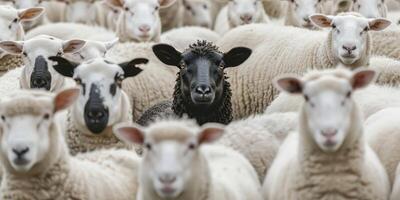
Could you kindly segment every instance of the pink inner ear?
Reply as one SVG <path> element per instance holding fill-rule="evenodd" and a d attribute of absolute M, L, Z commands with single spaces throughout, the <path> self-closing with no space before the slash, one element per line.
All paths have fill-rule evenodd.
<path fill-rule="evenodd" d="M 364 87 L 370 83 L 374 77 L 375 73 L 372 71 L 365 71 L 367 72 L 363 72 L 355 74 L 353 78 L 353 88 L 355 89 Z"/>
<path fill-rule="evenodd" d="M 222 128 L 206 128 L 200 133 L 199 138 L 199 144 L 205 143 L 209 143 L 213 142 L 221 137 L 224 131 Z"/>
<path fill-rule="evenodd" d="M 126 140 L 127 140 L 131 142 L 139 144 L 143 144 L 144 142 L 144 138 L 142 133 L 139 129 L 131 127 L 121 127 L 123 128 L 119 128 L 120 135 Z"/>

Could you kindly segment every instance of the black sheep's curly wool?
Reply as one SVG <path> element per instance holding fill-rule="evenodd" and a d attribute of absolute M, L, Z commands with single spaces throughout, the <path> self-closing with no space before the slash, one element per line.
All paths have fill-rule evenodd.
<path fill-rule="evenodd" d="M 178 77 L 176 81 L 175 89 L 173 95 L 174 98 L 172 108 L 175 114 L 180 117 L 186 115 L 190 118 L 196 119 L 197 122 L 200 126 L 208 122 L 214 122 L 223 124 L 227 124 L 231 122 L 233 118 L 232 113 L 231 94 L 230 83 L 227 81 L 228 77 L 224 76 L 223 94 L 219 101 L 215 102 L 207 108 L 201 107 L 194 105 L 192 101 L 190 96 L 184 98 L 184 94 L 181 91 L 180 85 L 181 83 L 180 77 L 180 72 L 178 72 Z"/>

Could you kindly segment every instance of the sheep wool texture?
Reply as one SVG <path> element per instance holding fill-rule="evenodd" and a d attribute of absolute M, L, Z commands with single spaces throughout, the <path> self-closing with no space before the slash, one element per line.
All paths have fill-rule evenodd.
<path fill-rule="evenodd" d="M 373 43 L 372 46 L 372 50 L 371 55 L 385 56 L 396 59 L 400 59 L 400 31 L 398 30 L 385 30 L 383 31 L 371 32 L 372 39 Z"/>
<path fill-rule="evenodd" d="M 226 70 L 228 76 L 231 77 L 230 81 L 233 90 L 232 93 L 233 115 L 234 119 L 240 119 L 258 113 L 262 113 L 266 108 L 278 94 L 278 90 L 273 87 L 272 80 L 281 74 L 289 73 L 296 74 L 302 74 L 309 69 L 320 69 L 336 67 L 339 61 L 333 54 L 332 45 L 332 31 L 328 32 L 314 31 L 292 27 L 285 27 L 273 25 L 263 25 L 256 24 L 239 27 L 227 33 L 224 37 L 219 40 L 217 44 L 222 51 L 227 51 L 237 46 L 251 47 L 253 52 L 249 59 L 240 66 L 235 68 Z M 369 34 L 367 40 L 366 49 L 361 57 L 358 61 L 347 67 L 352 68 L 364 66 L 368 63 L 371 41 Z M 256 37 L 261 35 L 263 37 Z"/>
<path fill-rule="evenodd" d="M 127 94 L 131 102 L 130 101 L 133 111 L 133 120 L 137 121 L 142 114 L 150 107 L 166 100 L 171 99 L 173 92 L 177 71 L 176 67 L 168 66 L 162 63 L 154 54 L 152 50 L 153 43 L 120 43 L 110 49 L 106 56 L 107 59 L 115 63 L 120 63 L 128 61 L 135 58 L 148 58 L 149 63 L 139 67 L 143 69 L 141 73 L 135 77 L 124 80 L 122 84 L 122 88 Z"/>
<path fill-rule="evenodd" d="M 376 56 L 378 57 L 372 57 L 370 60 L 369 67 L 377 71 L 378 75 L 376 82 L 377 85 L 383 85 L 395 87 L 399 87 L 400 85 L 400 60 L 381 56 Z"/>
<path fill-rule="evenodd" d="M 12 69 L 19 67 L 24 65 L 24 64 L 21 57 L 19 56 L 9 55 L 5 55 L 4 57 L 0 59 L 0 73 L 1 75 Z"/>

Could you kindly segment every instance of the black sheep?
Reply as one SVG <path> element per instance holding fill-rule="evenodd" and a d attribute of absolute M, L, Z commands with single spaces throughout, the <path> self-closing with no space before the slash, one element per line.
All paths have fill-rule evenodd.
<path fill-rule="evenodd" d="M 139 120 L 138 123 L 142 125 L 146 125 L 158 118 L 174 116 L 175 115 L 179 117 L 185 116 L 196 119 L 199 125 L 209 122 L 215 122 L 223 124 L 227 124 L 232 121 L 231 88 L 224 71 L 226 68 L 235 67 L 243 63 L 251 54 L 251 50 L 244 47 L 240 47 L 234 48 L 226 53 L 220 52 L 216 46 L 209 42 L 205 41 L 197 41 L 197 43 L 191 45 L 182 53 L 178 51 L 172 46 L 165 44 L 160 44 L 153 46 L 153 51 L 158 58 L 165 64 L 179 67 L 172 102 L 163 102 L 152 107 L 145 112 Z"/>

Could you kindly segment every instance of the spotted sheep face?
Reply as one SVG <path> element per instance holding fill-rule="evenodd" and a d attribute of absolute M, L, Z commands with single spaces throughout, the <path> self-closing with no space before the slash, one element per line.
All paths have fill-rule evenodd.
<path fill-rule="evenodd" d="M 203 42 L 199 41 L 199 42 L 189 47 L 189 49 L 182 53 L 178 51 L 172 46 L 165 44 L 161 44 L 153 46 L 153 52 L 164 64 L 176 66 L 180 69 L 180 83 L 175 83 L 180 85 L 181 93 L 186 97 L 190 97 L 189 102 L 190 100 L 194 106 L 206 107 L 214 105 L 214 103 L 220 101 L 224 92 L 224 84 L 225 78 L 224 69 L 231 67 L 235 67 L 243 63 L 251 54 L 251 50 L 247 48 L 241 47 L 234 48 L 226 53 L 219 52 L 217 48 L 211 43 Z"/>
<path fill-rule="evenodd" d="M 114 131 L 121 140 L 131 144 L 139 144 L 145 147 L 143 158 L 142 167 L 146 169 L 141 171 L 141 181 L 149 183 L 149 189 L 156 192 L 159 197 L 165 199 L 174 199 L 182 195 L 186 186 L 201 177 L 195 175 L 202 174 L 195 170 L 201 162 L 200 146 L 209 144 L 219 139 L 224 134 L 224 128 L 218 124 L 206 124 L 200 128 L 195 124 L 189 127 L 175 122 L 162 122 L 156 127 L 143 128 L 137 125 L 133 126 L 115 126 Z M 172 126 L 174 130 L 169 130 Z"/>
<path fill-rule="evenodd" d="M 59 93 L 54 96 L 44 92 L 30 91 L 18 91 L 19 94 L 3 97 L 0 103 L 0 143 L 1 141 L 0 158 L 5 168 L 12 173 L 24 174 L 36 167 L 38 168 L 43 167 L 39 163 L 46 159 L 60 144 L 54 131 L 58 131 L 55 126 L 54 118 L 57 113 L 70 106 L 76 99 L 79 93 L 79 89 L 69 89 Z M 19 108 L 15 108 L 17 104 Z"/>
<path fill-rule="evenodd" d="M 12 41 L 23 40 L 24 35 L 24 31 L 22 27 L 22 23 L 25 22 L 32 21 L 39 17 L 44 12 L 44 8 L 36 8 L 20 9 L 18 10 L 9 6 L 0 6 L 0 41 Z M 6 52 L 0 49 L 0 59 L 7 54 Z"/>
<path fill-rule="evenodd" d="M 375 71 L 367 69 L 363 69 L 353 72 L 347 71 L 353 74 L 348 77 L 342 75 L 338 76 L 333 73 L 329 74 L 324 74 L 317 78 L 313 78 L 309 80 L 302 80 L 301 78 L 289 76 L 280 78 L 275 82 L 275 86 L 282 91 L 294 94 L 303 95 L 305 102 L 302 109 L 305 115 L 304 122 L 306 132 L 308 132 L 320 149 L 326 152 L 335 152 L 340 148 L 348 135 L 351 131 L 351 127 L 356 117 L 354 113 L 356 104 L 352 98 L 352 95 L 354 91 L 365 87 L 375 80 Z"/>
<path fill-rule="evenodd" d="M 144 42 L 151 41 L 161 30 L 161 23 L 159 14 L 159 10 L 163 8 L 168 7 L 173 4 L 177 0 L 105 0 L 113 8 L 121 10 L 121 13 L 118 22 L 117 29 L 124 32 L 128 37 L 132 39 L 140 42 Z"/>
<path fill-rule="evenodd" d="M 311 21 L 316 25 L 322 28 L 332 28 L 332 50 L 335 57 L 341 61 L 344 65 L 350 65 L 360 60 L 362 55 L 368 50 L 368 31 L 380 31 L 384 29 L 390 25 L 390 21 L 383 19 L 369 19 L 362 17 L 349 14 L 347 15 L 329 16 L 318 14 L 310 16 Z"/>
<path fill-rule="evenodd" d="M 257 20 L 261 18 L 265 12 L 263 5 L 261 0 L 230 0 L 228 4 L 228 15 L 229 21 L 234 24 L 233 25 L 237 26 L 254 23 L 258 21 Z"/>
<path fill-rule="evenodd" d="M 312 15 L 317 13 L 321 13 L 322 0 L 290 0 L 291 7 L 289 7 L 293 10 L 291 10 L 294 15 L 294 23 L 296 23 L 296 26 L 300 27 L 309 28 L 311 29 L 315 27 L 314 26 L 309 18 Z"/>
<path fill-rule="evenodd" d="M 184 22 L 184 25 L 191 26 L 199 26 L 207 28 L 212 28 L 213 24 L 212 7 L 211 3 L 210 1 L 188 0 L 183 0 L 184 14 L 183 18 Z"/>
<path fill-rule="evenodd" d="M 387 8 L 384 1 L 385 0 L 353 0 L 352 11 L 357 12 L 366 17 L 367 18 L 386 18 Z"/>
<path fill-rule="evenodd" d="M 60 76 L 53 68 L 53 62 L 47 58 L 51 56 L 61 56 L 65 53 L 74 53 L 80 50 L 85 45 L 85 41 L 81 40 L 71 40 L 63 41 L 54 37 L 45 35 L 41 35 L 25 41 L 6 41 L 0 42 L 0 47 L 9 54 L 22 55 L 25 68 L 24 66 L 22 77 L 24 77 L 21 81 L 21 87 L 25 89 L 32 88 L 42 89 L 54 92 L 63 86 L 64 77 Z"/>
<path fill-rule="evenodd" d="M 81 90 L 77 103 L 74 106 L 75 113 L 82 113 L 82 116 L 75 116 L 77 123 L 83 127 L 85 127 L 93 134 L 100 134 L 108 127 L 114 124 L 119 120 L 116 116 L 120 116 L 120 104 L 122 96 L 121 93 L 121 86 L 122 82 L 125 78 L 137 76 L 142 70 L 135 65 L 146 64 L 149 60 L 142 58 L 138 58 L 126 63 L 116 64 L 107 61 L 102 58 L 98 58 L 84 62 L 80 64 L 71 62 L 61 57 L 50 57 L 49 59 L 58 63 L 53 68 L 63 76 L 69 77 L 74 79 Z"/>

